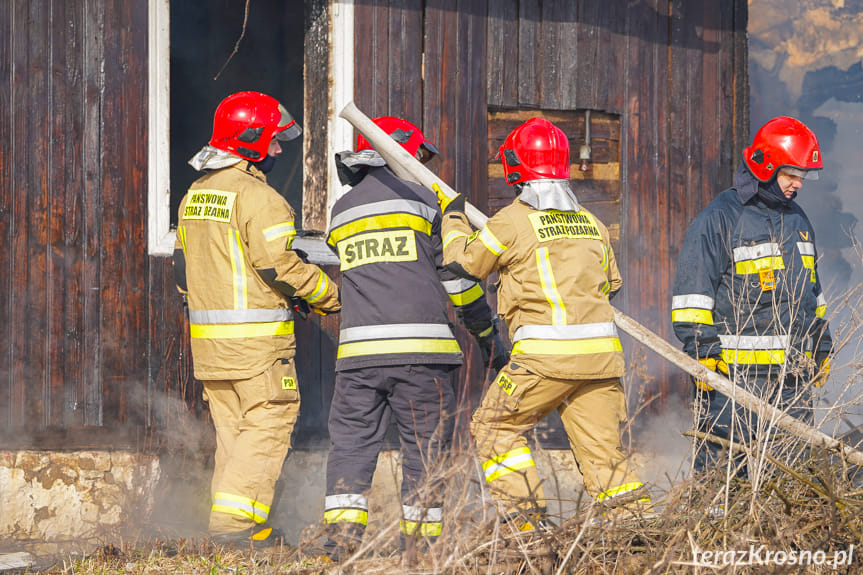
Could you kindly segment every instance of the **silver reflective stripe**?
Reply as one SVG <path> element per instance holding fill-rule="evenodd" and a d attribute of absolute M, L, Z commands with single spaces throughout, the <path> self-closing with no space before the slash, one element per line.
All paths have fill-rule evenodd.
<path fill-rule="evenodd" d="M 338 509 L 351 509 L 349 508 L 368 510 L 368 502 L 366 497 L 361 494 L 339 494 L 337 495 L 329 495 L 325 497 L 325 510 Z"/>
<path fill-rule="evenodd" d="M 826 306 L 827 304 L 825 296 L 824 296 L 822 292 L 820 295 L 819 293 L 816 299 L 816 305 L 819 306 Z"/>
<path fill-rule="evenodd" d="M 553 325 L 534 325 L 522 326 L 517 329 L 512 339 L 513 343 L 523 339 L 567 340 L 597 338 L 602 337 L 617 337 L 618 333 L 615 324 L 611 322 L 602 322 L 600 323 L 578 324 L 561 326 Z"/>
<path fill-rule="evenodd" d="M 250 518 L 253 518 L 256 522 L 263 522 L 268 519 L 268 513 L 266 509 L 255 505 L 251 503 L 242 502 L 231 499 L 216 497 L 213 502 L 213 506 L 218 506 L 235 509 L 241 511 Z M 261 519 L 259 521 L 256 517 Z"/>
<path fill-rule="evenodd" d="M 189 310 L 190 323 L 199 325 L 206 324 L 233 324 L 258 323 L 284 321 L 288 321 L 292 319 L 292 315 L 291 311 L 285 308 L 278 308 L 276 309 L 257 309 L 235 310 Z"/>
<path fill-rule="evenodd" d="M 504 471 L 510 472 L 515 469 L 519 469 L 517 465 L 521 463 L 529 461 L 533 462 L 532 454 L 529 452 L 524 453 L 519 453 L 495 464 L 491 465 L 484 470 L 486 481 L 497 472 Z"/>
<path fill-rule="evenodd" d="M 402 505 L 403 514 L 403 518 L 408 521 L 421 522 L 442 522 L 442 508 L 426 508 L 414 506 Z"/>
<path fill-rule="evenodd" d="M 291 222 L 286 222 L 268 228 L 263 231 L 264 236 L 267 241 L 271 241 L 278 238 L 290 235 L 296 235 L 295 225 Z"/>
<path fill-rule="evenodd" d="M 478 283 L 467 279 L 459 278 L 461 279 L 442 281 L 441 283 L 448 294 L 457 294 L 466 291 Z"/>
<path fill-rule="evenodd" d="M 727 335 L 720 335 L 719 338 L 723 349 L 744 350 L 777 350 L 788 348 L 789 339 L 789 335 L 759 336 Z"/>
<path fill-rule="evenodd" d="M 781 251 L 778 243 L 766 243 L 753 246 L 745 246 L 734 248 L 733 255 L 735 262 L 758 259 L 770 256 L 781 256 Z"/>
<path fill-rule="evenodd" d="M 339 344 L 358 341 L 388 339 L 415 338 L 454 339 L 454 335 L 447 324 L 391 324 L 387 325 L 359 326 L 340 330 Z"/>
<path fill-rule="evenodd" d="M 672 309 L 686 309 L 693 308 L 711 310 L 714 308 L 714 299 L 709 296 L 698 294 L 688 294 L 684 295 L 674 296 L 672 302 Z"/>
<path fill-rule="evenodd" d="M 797 247 L 801 255 L 810 256 L 815 256 L 815 248 L 813 243 L 809 242 L 797 242 Z"/>
<path fill-rule="evenodd" d="M 330 225 L 330 232 L 340 226 L 352 221 L 370 216 L 400 213 L 406 213 L 419 216 L 432 223 L 438 210 L 428 205 L 418 201 L 399 199 L 366 204 L 345 210 L 333 218 Z"/>
<path fill-rule="evenodd" d="M 246 283 L 244 259 L 242 248 L 241 239 L 237 230 L 230 230 L 229 237 L 231 256 L 231 261 L 234 273 L 234 297 L 235 309 L 244 309 L 247 307 L 246 296 Z"/>

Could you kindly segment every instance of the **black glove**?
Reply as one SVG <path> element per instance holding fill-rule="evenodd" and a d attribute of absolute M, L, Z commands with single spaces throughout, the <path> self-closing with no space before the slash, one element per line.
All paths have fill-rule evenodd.
<path fill-rule="evenodd" d="M 308 258 L 308 254 L 303 249 L 292 249 L 301 260 L 302 261 L 307 264 L 310 263 Z"/>
<path fill-rule="evenodd" d="M 311 309 L 307 301 L 300 297 L 296 296 L 289 297 L 290 304 L 293 311 L 296 316 L 303 320 L 307 319 L 308 316 L 311 311 Z"/>
<path fill-rule="evenodd" d="M 488 369 L 490 364 L 495 373 L 496 373 L 506 365 L 509 359 L 510 352 L 505 346 L 500 336 L 498 326 L 498 321 L 495 319 L 489 328 L 481 332 L 473 334 L 482 353 L 483 363 L 484 367 Z"/>

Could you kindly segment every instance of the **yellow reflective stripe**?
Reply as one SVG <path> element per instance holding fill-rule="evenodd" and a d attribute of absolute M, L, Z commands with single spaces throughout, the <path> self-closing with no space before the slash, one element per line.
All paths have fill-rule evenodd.
<path fill-rule="evenodd" d="M 823 319 L 824 318 L 826 314 L 826 310 L 827 306 L 825 305 L 819 305 L 821 306 L 817 306 L 815 312 L 816 316 Z"/>
<path fill-rule="evenodd" d="M 341 240 L 362 232 L 395 228 L 409 228 L 427 235 L 431 234 L 432 223 L 417 215 L 396 213 L 372 216 L 356 220 L 331 230 L 328 240 L 329 245 L 335 246 Z"/>
<path fill-rule="evenodd" d="M 328 276 L 321 270 L 319 270 L 319 275 L 317 284 L 314 292 L 308 297 L 306 299 L 309 303 L 313 303 L 321 299 L 326 293 L 329 286 Z"/>
<path fill-rule="evenodd" d="M 341 344 L 338 349 L 337 358 L 344 358 L 371 355 L 408 353 L 460 353 L 461 351 L 457 341 L 453 339 L 389 339 L 385 340 L 375 340 Z"/>
<path fill-rule="evenodd" d="M 252 499 L 223 492 L 216 492 L 213 497 L 214 501 L 211 510 L 236 515 L 251 519 L 258 523 L 262 523 L 266 521 L 270 512 L 270 507 Z"/>
<path fill-rule="evenodd" d="M 755 350 L 733 349 L 724 349 L 722 352 L 722 357 L 728 364 L 781 364 L 785 362 L 786 355 L 784 350 Z"/>
<path fill-rule="evenodd" d="M 676 309 L 672 310 L 672 322 L 686 322 L 697 323 L 707 325 L 714 325 L 712 313 L 712 310 L 708 310 L 695 308 L 690 308 L 686 309 Z"/>
<path fill-rule="evenodd" d="M 412 535 L 417 535 L 429 537 L 436 537 L 440 535 L 442 531 L 442 523 L 438 522 L 424 523 L 404 520 L 400 520 L 400 527 L 401 533 Z"/>
<path fill-rule="evenodd" d="M 529 447 L 525 446 L 510 451 L 498 456 L 489 459 L 483 463 L 483 470 L 485 474 L 485 479 L 489 483 L 501 477 L 518 470 L 530 467 L 535 467 L 535 463 L 532 457 Z"/>
<path fill-rule="evenodd" d="M 238 230 L 232 229 L 228 231 L 229 237 L 229 247 L 233 278 L 233 293 L 234 309 L 245 309 L 247 298 L 247 283 L 245 273 L 245 265 L 243 253 L 242 241 Z"/>
<path fill-rule="evenodd" d="M 477 334 L 478 337 L 485 337 L 489 335 L 493 332 L 494 328 L 494 324 L 492 324 L 486 329 Z"/>
<path fill-rule="evenodd" d="M 596 496 L 596 500 L 600 502 L 618 495 L 638 489 L 644 486 L 642 482 L 630 482 L 605 491 Z"/>
<path fill-rule="evenodd" d="M 815 260 L 813 256 L 809 256 L 803 255 L 801 257 L 804 268 L 809 269 L 814 269 L 815 264 Z"/>
<path fill-rule="evenodd" d="M 443 241 L 443 247 L 446 248 L 451 242 L 460 237 L 468 237 L 468 234 L 461 231 L 452 231 L 446 235 Z"/>
<path fill-rule="evenodd" d="M 264 229 L 263 234 L 266 240 L 269 242 L 285 236 L 295 236 L 296 232 L 295 227 L 293 222 L 283 222 Z"/>
<path fill-rule="evenodd" d="M 484 292 L 479 284 L 474 284 L 474 286 L 464 292 L 453 294 L 449 294 L 449 297 L 453 304 L 457 306 L 463 306 L 471 303 L 482 297 Z"/>
<path fill-rule="evenodd" d="M 623 351 L 620 341 L 617 337 L 571 340 L 524 339 L 517 342 L 513 345 L 512 354 L 549 355 L 578 355 L 617 352 Z"/>
<path fill-rule="evenodd" d="M 548 248 L 544 247 L 536 250 L 536 261 L 541 283 L 545 296 L 551 307 L 552 311 L 552 325 L 566 325 L 566 310 L 557 286 L 551 266 Z"/>
<path fill-rule="evenodd" d="M 499 256 L 507 249 L 494 235 L 487 227 L 484 227 L 478 236 L 479 240 L 485 245 L 487 249 L 497 256 Z"/>
<path fill-rule="evenodd" d="M 177 231 L 178 236 L 180 240 L 182 249 L 185 255 L 187 250 L 186 243 L 186 231 L 185 226 L 178 226 Z"/>
<path fill-rule="evenodd" d="M 329 523 L 346 522 L 367 525 L 368 521 L 368 511 L 356 509 L 332 509 L 324 511 L 324 522 Z"/>
<path fill-rule="evenodd" d="M 784 262 L 780 256 L 770 256 L 753 260 L 741 261 L 736 263 L 736 273 L 741 274 L 755 274 L 765 270 L 774 270 L 785 269 Z"/>
<path fill-rule="evenodd" d="M 290 335 L 294 333 L 294 321 L 289 321 L 242 324 L 190 324 L 190 337 L 197 339 L 222 339 L 256 337 L 284 335 Z"/>

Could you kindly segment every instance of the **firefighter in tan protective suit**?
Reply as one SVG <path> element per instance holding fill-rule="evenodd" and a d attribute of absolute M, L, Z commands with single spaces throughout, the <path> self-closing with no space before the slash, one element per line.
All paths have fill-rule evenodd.
<path fill-rule="evenodd" d="M 296 138 L 302 130 L 275 98 L 256 92 L 240 92 L 222 100 L 215 113 L 212 139 L 189 163 L 206 174 L 194 182 L 180 204 L 173 270 L 179 290 L 187 296 L 195 377 L 201 380 L 216 430 L 217 441 L 209 529 L 214 542 L 260 546 L 281 542 L 281 534 L 267 525 L 277 479 L 290 446 L 290 438 L 299 410 L 298 382 L 294 364 L 295 346 L 292 300 L 324 314 L 340 310 L 338 287 L 319 267 L 306 263 L 301 254 L 291 249 L 295 235 L 294 214 L 287 201 L 266 183 L 266 175 L 281 150 L 279 142 Z"/>
<path fill-rule="evenodd" d="M 588 492 L 605 508 L 640 509 L 650 504 L 644 489 L 621 449 L 619 430 L 626 417 L 625 395 L 621 383 L 625 363 L 609 300 L 622 286 L 607 229 L 595 216 L 580 206 L 569 185 L 569 145 L 565 133 L 545 119 L 534 118 L 515 128 L 499 151 L 508 184 L 516 186 L 517 199 L 494 215 L 483 229 L 473 232 L 464 213 L 464 197 L 460 194 L 451 200 L 439 193 L 443 213 L 444 264 L 456 274 L 480 281 L 496 270 L 499 274 L 498 310 L 507 324 L 513 345 L 511 358 L 486 393 L 471 423 L 486 481 L 508 521 L 525 532 L 545 523 L 546 501 L 525 434 L 554 409 L 559 412 Z"/>

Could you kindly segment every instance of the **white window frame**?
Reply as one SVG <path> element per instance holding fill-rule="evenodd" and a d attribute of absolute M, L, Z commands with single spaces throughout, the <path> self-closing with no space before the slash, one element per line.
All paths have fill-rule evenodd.
<path fill-rule="evenodd" d="M 148 71 L 149 91 L 148 114 L 148 253 L 152 256 L 172 255 L 176 233 L 170 229 L 170 94 L 169 90 L 170 68 L 169 0 L 150 0 L 148 7 Z"/>
<path fill-rule="evenodd" d="M 170 0 L 149 0 L 148 9 L 149 36 L 148 41 L 149 66 L 148 147 L 148 253 L 152 256 L 169 256 L 173 254 L 176 232 L 170 229 L 170 35 Z M 330 62 L 333 81 L 331 90 L 328 126 L 328 157 L 332 158 L 336 152 L 352 148 L 353 127 L 346 121 L 336 116 L 353 97 L 354 0 L 332 0 L 330 6 Z M 321 239 L 297 238 L 295 246 L 308 252 L 312 261 L 323 264 L 338 264 L 338 260 Z M 343 191 L 333 162 L 328 163 L 328 208 Z"/>

